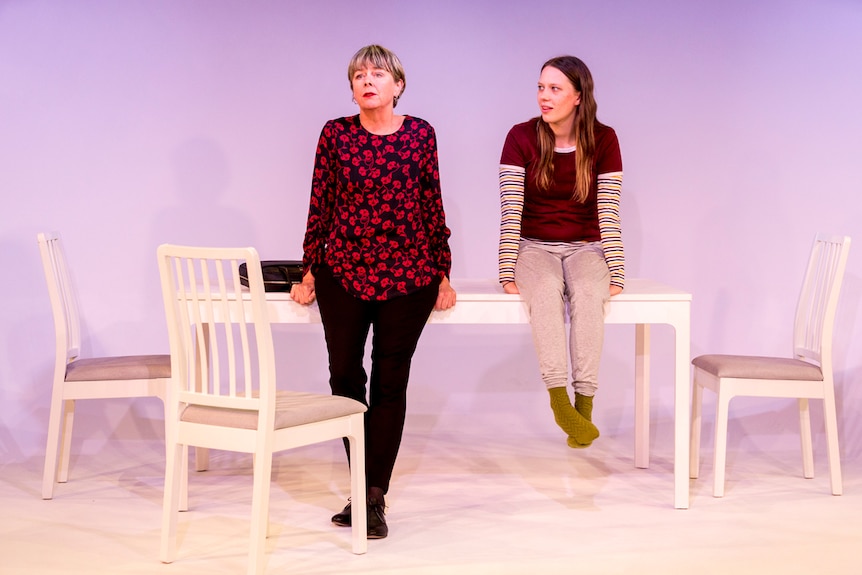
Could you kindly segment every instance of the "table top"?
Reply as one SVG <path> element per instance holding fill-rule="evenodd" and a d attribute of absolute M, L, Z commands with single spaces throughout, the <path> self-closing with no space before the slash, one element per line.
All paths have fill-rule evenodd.
<path fill-rule="evenodd" d="M 611 298 L 611 302 L 620 301 L 642 302 L 647 301 L 691 301 L 693 294 L 666 285 L 653 280 L 637 278 L 626 279 L 626 286 L 623 292 Z M 499 283 L 493 279 L 456 279 L 451 280 L 453 288 L 457 291 L 457 302 L 517 302 L 523 300 L 519 294 L 508 294 L 504 293 Z M 266 296 L 267 300 L 272 301 L 291 300 L 288 292 L 268 292 Z"/>

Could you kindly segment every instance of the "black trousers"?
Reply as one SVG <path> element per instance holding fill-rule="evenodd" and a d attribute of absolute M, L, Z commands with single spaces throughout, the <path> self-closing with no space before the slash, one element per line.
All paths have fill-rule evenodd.
<path fill-rule="evenodd" d="M 330 385 L 334 395 L 349 397 L 362 402 L 368 407 L 365 418 L 366 460 L 366 479 L 368 488 L 377 487 L 387 493 L 402 437 L 406 411 L 406 393 L 411 363 L 419 338 L 436 301 L 439 285 L 439 280 L 415 293 L 385 301 L 366 301 L 349 294 L 326 266 L 321 266 L 315 274 L 315 289 L 324 330 L 329 359 Z M 366 398 L 367 375 L 363 363 L 369 330 L 373 325 L 370 384 Z"/>

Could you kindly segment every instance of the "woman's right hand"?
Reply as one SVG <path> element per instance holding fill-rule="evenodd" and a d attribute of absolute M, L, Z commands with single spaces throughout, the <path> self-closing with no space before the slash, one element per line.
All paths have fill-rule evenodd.
<path fill-rule="evenodd" d="M 301 283 L 292 285 L 291 288 L 290 295 L 292 300 L 300 304 L 305 305 L 311 304 L 315 298 L 315 279 L 312 273 L 309 271 L 304 275 Z"/>
<path fill-rule="evenodd" d="M 502 286 L 505 293 L 510 294 L 520 294 L 519 289 L 514 281 L 503 282 Z"/>

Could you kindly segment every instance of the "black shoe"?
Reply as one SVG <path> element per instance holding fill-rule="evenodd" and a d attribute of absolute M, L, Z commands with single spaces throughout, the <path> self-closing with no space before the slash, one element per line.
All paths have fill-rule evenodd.
<path fill-rule="evenodd" d="M 388 528 L 385 517 L 384 505 L 375 500 L 368 502 L 367 513 L 367 539 L 381 539 L 388 537 Z"/>
<path fill-rule="evenodd" d="M 336 525 L 346 527 L 351 527 L 351 505 L 350 500 L 342 511 L 332 516 L 331 521 Z"/>

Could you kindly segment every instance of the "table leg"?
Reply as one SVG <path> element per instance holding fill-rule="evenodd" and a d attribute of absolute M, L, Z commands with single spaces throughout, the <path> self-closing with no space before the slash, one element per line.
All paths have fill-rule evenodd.
<path fill-rule="evenodd" d="M 636 324 L 636 333 L 635 389 L 635 468 L 649 468 L 650 411 L 650 324 Z"/>
<path fill-rule="evenodd" d="M 196 346 L 196 360 L 199 367 L 196 371 L 196 375 L 195 382 L 196 390 L 200 391 L 205 384 L 203 379 L 204 369 L 202 366 L 207 365 L 209 360 L 210 324 L 206 324 L 201 331 L 203 340 L 203 348 L 205 351 L 202 355 L 200 346 Z M 200 472 L 208 470 L 209 462 L 209 448 L 195 447 L 194 451 L 196 471 Z"/>
<path fill-rule="evenodd" d="M 196 471 L 200 472 L 208 470 L 209 462 L 209 449 L 202 447 L 195 447 L 194 451 L 195 455 L 195 465 Z"/>
<path fill-rule="evenodd" d="M 673 325 L 675 332 L 675 376 L 674 438 L 674 477 L 675 489 L 674 504 L 676 509 L 687 509 L 689 505 L 689 490 L 690 404 L 690 305 L 687 301 L 683 307 L 685 311 L 680 310 Z"/>

